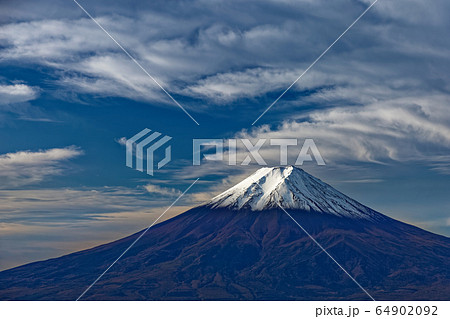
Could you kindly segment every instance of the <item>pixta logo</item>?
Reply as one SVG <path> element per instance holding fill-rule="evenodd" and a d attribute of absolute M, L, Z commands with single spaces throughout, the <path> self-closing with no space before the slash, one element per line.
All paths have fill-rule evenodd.
<path fill-rule="evenodd" d="M 201 151 L 214 149 L 214 153 L 203 154 L 203 159 L 208 160 L 227 161 L 230 166 L 240 165 L 245 166 L 250 164 L 253 160 L 259 165 L 267 165 L 266 161 L 261 153 L 264 149 L 266 154 L 272 155 L 279 151 L 279 165 L 288 165 L 288 147 L 297 151 L 296 155 L 295 165 L 303 165 L 304 162 L 313 161 L 312 155 L 318 165 L 326 165 L 313 139 L 305 139 L 300 149 L 299 146 L 299 140 L 290 138 L 282 139 L 259 139 L 253 142 L 248 139 L 230 139 L 226 140 L 220 139 L 193 139 L 193 165 L 201 165 Z M 238 160 L 238 153 L 243 158 Z M 271 149 L 268 151 L 267 147 Z"/>
<path fill-rule="evenodd" d="M 154 155 L 156 151 L 173 138 L 172 137 L 164 135 L 158 132 L 153 132 L 149 129 L 146 128 L 126 141 L 126 166 L 130 167 L 142 172 L 145 172 L 150 175 L 153 175 L 154 171 Z M 157 163 L 157 169 L 161 168 L 171 160 L 171 147 L 169 144 L 165 149 L 164 158 Z M 133 165 L 133 155 L 135 155 L 136 161 L 135 165 Z M 146 161 L 146 169 L 144 169 L 144 161 Z"/>
<path fill-rule="evenodd" d="M 292 155 L 295 155 L 295 165 L 303 165 L 304 162 L 310 162 L 315 161 L 317 165 L 326 165 L 313 139 L 307 139 L 303 140 L 303 144 L 297 139 L 260 139 L 253 141 L 246 139 L 193 139 L 193 166 L 201 165 L 205 161 L 220 161 L 232 166 L 239 165 L 246 166 L 253 162 L 261 166 L 268 165 L 265 156 L 269 156 L 271 164 L 277 161 L 279 165 L 287 165 L 290 157 L 292 163 L 294 161 Z M 155 163 L 155 153 L 173 138 L 146 128 L 126 141 L 126 165 L 139 171 L 144 172 L 150 175 L 154 175 L 154 165 L 158 170 L 171 161 L 171 146 L 167 145 L 164 150 L 164 158 Z M 289 150 L 291 150 L 291 156 L 287 155 Z M 147 163 L 144 169 L 144 162 Z M 276 154 L 279 153 L 278 160 Z"/>

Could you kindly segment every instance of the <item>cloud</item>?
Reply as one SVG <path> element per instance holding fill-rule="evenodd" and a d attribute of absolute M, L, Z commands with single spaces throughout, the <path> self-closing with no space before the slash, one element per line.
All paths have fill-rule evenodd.
<path fill-rule="evenodd" d="M 103 96 L 115 96 L 126 97 L 138 100 L 160 100 L 162 95 L 159 88 L 121 51 L 113 41 L 88 18 L 72 20 L 45 20 L 13 23 L 0 27 L 0 40 L 7 45 L 0 51 L 0 59 L 8 61 L 14 61 L 22 63 L 43 65 L 57 71 L 59 85 L 83 93 L 97 94 Z M 132 24 L 132 20 L 121 17 L 99 17 L 98 22 L 107 25 L 116 24 L 126 28 Z M 159 76 L 159 81 L 164 83 L 163 79 Z"/>
<path fill-rule="evenodd" d="M 101 187 L 89 188 L 85 187 L 81 188 L 37 189 L 15 190 L 0 190 L 0 197 L 4 205 L 0 209 L 4 222 L 31 224 L 50 225 L 57 226 L 61 223 L 76 222 L 80 222 L 92 220 L 102 220 L 109 214 L 124 212 L 131 212 L 160 207 L 166 205 L 168 199 L 160 197 L 156 199 L 150 197 L 146 191 L 141 187 L 131 188 L 116 186 Z"/>
<path fill-rule="evenodd" d="M 37 88 L 33 87 L 23 84 L 14 84 L 10 85 L 0 84 L 0 105 L 5 105 L 24 102 L 32 100 L 37 98 L 39 94 L 39 90 Z"/>
<path fill-rule="evenodd" d="M 271 69 L 254 68 L 241 71 L 216 74 L 200 80 L 194 84 L 186 88 L 184 92 L 189 95 L 206 98 L 210 99 L 218 103 L 225 103 L 233 101 L 240 98 L 252 98 L 260 96 L 269 92 L 286 88 L 292 83 L 291 79 L 295 79 L 301 71 L 297 70 Z"/>
<path fill-rule="evenodd" d="M 200 167 L 186 168 L 179 174 L 188 178 L 204 176 L 215 176 L 226 177 L 233 174 L 238 175 L 248 172 L 255 167 L 240 166 L 241 162 L 250 154 L 240 139 L 249 139 L 253 144 L 262 139 L 266 140 L 259 153 L 268 165 L 280 165 L 280 146 L 270 146 L 270 139 L 297 139 L 298 146 L 288 146 L 288 164 L 294 164 L 305 139 L 313 139 L 327 165 L 331 167 L 339 167 L 348 172 L 350 164 L 356 176 L 345 177 L 352 180 L 380 180 L 387 176 L 361 176 L 362 172 L 358 169 L 370 164 L 381 166 L 406 164 L 420 165 L 441 174 L 449 174 L 450 168 L 448 157 L 450 150 L 450 114 L 447 110 L 450 103 L 450 97 L 443 94 L 429 94 L 418 97 L 400 97 L 354 106 L 344 106 L 291 114 L 290 118 L 277 125 L 263 125 L 238 132 L 231 138 L 237 139 L 237 166 L 228 166 L 229 153 L 226 139 L 223 161 L 203 161 Z M 255 164 L 253 157 L 251 162 Z"/>
<path fill-rule="evenodd" d="M 2 258 L 0 258 L 0 270 L 8 268 L 29 262 L 55 257 L 97 245 L 124 237 L 147 227 L 160 216 L 173 200 L 162 196 L 156 197 L 150 197 L 142 187 L 130 188 L 118 187 L 75 188 L 11 190 L 0 190 L 0 200 L 2 204 L 0 208 L 0 241 L 2 245 Z M 158 222 L 163 221 L 189 209 L 190 206 L 181 201 L 178 206 L 171 208 Z"/>
<path fill-rule="evenodd" d="M 193 1 L 188 8 L 181 2 L 174 2 L 170 8 L 159 3 L 137 4 L 131 8 L 120 1 L 114 5 L 114 11 L 104 2 L 89 3 L 86 8 L 153 75 L 172 92 L 213 102 L 200 104 L 210 108 L 244 98 L 252 99 L 274 91 L 281 91 L 299 75 L 368 5 L 369 1 L 325 1 L 248 1 L 244 11 L 241 3 L 232 1 L 219 2 Z M 428 90 L 447 92 L 450 88 L 447 78 L 450 67 L 447 57 L 450 45 L 447 33 L 449 22 L 445 14 L 449 5 L 446 1 L 435 1 L 431 7 L 423 2 L 401 0 L 394 3 L 377 3 L 292 90 L 307 96 L 296 104 L 305 105 L 319 102 L 333 106 L 346 104 L 365 103 L 413 94 L 419 96 Z M 89 19 L 71 3 L 62 3 L 52 15 L 37 9 L 40 14 L 23 13 L 16 9 L 9 10 L 22 23 L 12 21 L 0 27 L 0 58 L 12 64 L 19 63 L 44 65 L 55 70 L 56 82 L 64 88 L 101 96 L 119 96 L 137 100 L 169 102 L 157 86 Z"/>
<path fill-rule="evenodd" d="M 116 138 L 115 141 L 119 144 L 123 146 L 126 146 L 127 139 L 126 137 L 122 137 L 120 138 Z"/>
<path fill-rule="evenodd" d="M 67 167 L 64 164 L 66 161 L 83 154 L 82 150 L 73 146 L 49 149 L 35 152 L 29 151 L 21 151 L 0 155 L 0 177 L 3 181 L 0 188 L 16 187 L 38 183 L 49 177 L 56 175 L 61 175 Z"/>
<path fill-rule="evenodd" d="M 91 57 L 78 63 L 72 65 L 73 72 L 68 72 L 60 78 L 59 84 L 68 87 L 77 89 L 80 92 L 102 96 L 126 97 L 127 98 L 140 101 L 157 101 L 164 102 L 165 100 L 161 90 L 153 80 L 144 73 L 126 56 L 119 54 L 112 54 L 108 53 L 103 56 Z M 164 87 L 168 87 L 162 78 L 159 76 L 157 81 Z"/>
<path fill-rule="evenodd" d="M 429 158 L 430 162 L 429 166 L 430 166 L 432 170 L 444 175 L 450 175 L 450 156 L 446 155 L 436 155 L 438 156 L 433 156 Z"/>
<path fill-rule="evenodd" d="M 419 98 L 401 98 L 378 102 L 358 107 L 344 107 L 312 111 L 295 120 L 287 120 L 275 128 L 264 125 L 249 131 L 243 131 L 237 134 L 237 138 L 248 138 L 254 140 L 264 138 L 295 138 L 300 139 L 313 138 L 327 164 L 355 162 L 386 163 L 390 161 L 403 162 L 421 161 L 431 166 L 443 161 L 438 158 L 450 151 L 450 115 L 446 111 L 450 98 L 444 95 L 430 95 Z M 273 162 L 278 161 L 279 153 L 272 148 L 265 148 L 260 152 L 264 158 Z"/>
<path fill-rule="evenodd" d="M 153 194 L 165 196 L 179 196 L 181 193 L 182 192 L 178 190 L 173 188 L 162 187 L 157 185 L 148 184 L 143 187 L 151 194 Z"/>

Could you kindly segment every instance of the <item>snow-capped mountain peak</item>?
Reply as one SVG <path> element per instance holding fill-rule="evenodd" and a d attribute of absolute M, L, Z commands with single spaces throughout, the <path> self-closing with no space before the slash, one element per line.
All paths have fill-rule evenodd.
<path fill-rule="evenodd" d="M 233 187 L 215 197 L 205 205 L 211 208 L 225 208 L 234 210 L 247 209 L 255 211 L 274 209 L 281 207 L 285 209 L 294 209 L 324 213 L 345 217 L 361 219 L 377 219 L 382 215 L 341 193 L 329 185 L 307 173 L 303 170 L 294 166 L 289 166 L 285 167 L 266 167 L 259 170 Z"/>

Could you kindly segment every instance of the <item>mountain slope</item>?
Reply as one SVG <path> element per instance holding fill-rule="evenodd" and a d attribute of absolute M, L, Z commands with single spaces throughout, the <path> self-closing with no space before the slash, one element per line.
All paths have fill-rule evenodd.
<path fill-rule="evenodd" d="M 246 187 L 237 187 L 230 195 L 240 197 L 222 208 L 223 198 L 231 198 L 228 191 L 218 196 L 204 206 L 194 208 L 176 217 L 155 226 L 138 241 L 83 298 L 89 300 L 368 300 L 367 296 L 286 214 L 271 204 L 290 205 L 285 199 L 293 194 L 299 199 L 310 191 L 309 174 L 302 179 L 307 189 L 300 189 L 298 181 L 287 182 L 289 168 L 273 168 L 260 177 L 261 186 L 268 188 L 273 185 L 271 176 L 277 176 L 276 188 L 280 196 L 269 196 L 267 200 L 256 191 L 244 191 L 245 197 L 239 192 Z M 395 220 L 369 209 L 335 214 L 337 205 L 330 208 L 321 201 L 320 212 L 313 209 L 287 208 L 289 213 L 377 300 L 447 299 L 450 294 L 450 239 Z M 108 244 L 58 258 L 30 264 L 0 272 L 0 299 L 51 300 L 74 300 L 139 236 L 141 232 Z M 317 202 L 317 198 L 306 197 L 310 200 Z M 269 184 L 263 185 L 263 176 Z M 252 203 L 265 203 L 262 207 Z M 352 207 L 358 207 L 351 199 Z M 323 201 L 332 201 L 329 196 Z M 239 208 L 237 202 L 245 204 Z"/>

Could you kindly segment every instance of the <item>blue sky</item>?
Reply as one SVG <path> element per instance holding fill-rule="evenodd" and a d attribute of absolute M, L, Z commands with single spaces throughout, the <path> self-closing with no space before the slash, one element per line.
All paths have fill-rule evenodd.
<path fill-rule="evenodd" d="M 201 180 L 168 216 L 174 215 L 217 194 L 257 169 L 256 165 L 233 167 L 215 161 L 192 168 L 192 138 L 313 138 L 326 162 L 327 166 L 305 165 L 305 169 L 348 195 L 385 214 L 441 234 L 450 235 L 450 196 L 450 118 L 449 1 L 379 1 L 278 103 L 253 126 L 252 122 L 370 5 L 370 1 L 343 0 L 331 1 L 149 1 L 99 1 L 79 1 L 130 53 L 153 76 L 191 113 L 200 125 L 196 125 L 164 93 L 73 1 L 1 1 L 0 9 L 0 131 L 3 138 L 0 144 L 0 269 L 27 262 L 56 256 L 118 238 L 146 227 L 198 176 Z M 146 127 L 172 137 L 173 161 L 152 176 L 125 167 L 125 148 L 118 141 L 132 136 Z M 280 154 L 268 148 L 263 155 L 274 164 Z"/>

